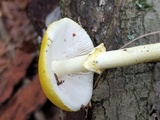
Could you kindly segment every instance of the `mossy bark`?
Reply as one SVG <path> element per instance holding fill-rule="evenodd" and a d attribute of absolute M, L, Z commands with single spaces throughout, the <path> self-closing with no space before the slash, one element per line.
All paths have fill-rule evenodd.
<path fill-rule="evenodd" d="M 76 21 L 83 26 L 91 37 L 94 44 L 96 46 L 101 43 L 104 43 L 107 50 L 111 50 L 118 49 L 126 43 L 137 37 L 146 33 L 155 31 L 160 29 L 160 8 L 157 6 L 160 6 L 160 0 L 125 0 L 127 1 L 119 0 L 61 0 L 61 12 L 63 17 L 68 17 Z M 96 87 L 93 91 L 92 104 L 92 114 L 89 114 L 88 118 L 94 120 L 152 120 L 159 119 L 160 101 L 159 103 L 160 98 L 159 95 L 160 89 L 159 85 L 160 81 L 160 63 L 151 63 L 149 64 L 144 64 L 121 68 L 111 69 L 105 71 L 102 75 Z M 151 43 L 160 42 L 160 37 L 158 34 L 143 38 L 133 43 L 128 46 L 133 46 Z M 95 80 L 96 80 L 98 75 L 95 75 Z"/>

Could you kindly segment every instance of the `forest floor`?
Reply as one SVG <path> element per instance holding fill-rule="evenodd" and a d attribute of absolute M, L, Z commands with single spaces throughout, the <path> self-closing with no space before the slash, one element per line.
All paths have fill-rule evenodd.
<path fill-rule="evenodd" d="M 51 120 L 57 119 L 55 115 L 53 115 L 58 109 L 51 104 L 44 95 L 39 82 L 37 70 L 38 57 L 39 53 L 39 49 L 37 39 L 39 35 L 32 23 L 28 13 L 33 10 L 29 10 L 29 5 L 32 6 L 34 5 L 28 0 L 14 0 L 12 1 L 1 1 L 0 4 L 0 97 L 0 120 L 48 120 L 53 119 Z M 36 11 L 39 12 L 41 11 Z"/>

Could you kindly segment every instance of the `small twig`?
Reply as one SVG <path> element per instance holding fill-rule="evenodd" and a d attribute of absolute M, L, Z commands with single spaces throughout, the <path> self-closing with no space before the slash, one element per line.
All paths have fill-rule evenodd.
<path fill-rule="evenodd" d="M 104 71 L 102 73 L 98 75 L 98 77 L 95 82 L 93 88 L 95 89 L 97 85 L 100 78 Z"/>
<path fill-rule="evenodd" d="M 125 47 L 134 42 L 141 38 L 151 35 L 160 33 L 160 31 L 156 31 L 154 32 L 148 33 L 140 36 L 132 40 L 124 45 L 119 49 L 121 49 L 125 48 Z"/>

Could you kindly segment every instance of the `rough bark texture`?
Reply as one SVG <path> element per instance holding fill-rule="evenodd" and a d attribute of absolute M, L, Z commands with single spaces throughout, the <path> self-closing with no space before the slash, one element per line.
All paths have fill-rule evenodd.
<path fill-rule="evenodd" d="M 126 43 L 135 38 L 146 33 L 155 31 L 160 29 L 160 1 L 158 0 L 98 0 L 61 0 L 61 11 L 63 17 L 68 17 L 76 21 L 83 26 L 91 37 L 94 44 L 96 46 L 101 43 L 104 43 L 107 49 L 107 50 L 111 50 L 118 49 Z M 132 66 L 121 68 L 106 70 L 101 77 L 96 87 L 93 92 L 92 103 L 93 105 L 92 110 L 92 114 L 88 116 L 89 119 L 96 120 L 159 120 L 160 118 L 159 111 L 160 113 L 160 98 L 159 94 L 160 90 L 160 63 L 154 64 L 144 64 Z M 141 45 L 151 43 L 160 42 L 160 36 L 156 34 L 156 35 L 149 36 L 141 39 L 133 43 L 129 46 Z"/>

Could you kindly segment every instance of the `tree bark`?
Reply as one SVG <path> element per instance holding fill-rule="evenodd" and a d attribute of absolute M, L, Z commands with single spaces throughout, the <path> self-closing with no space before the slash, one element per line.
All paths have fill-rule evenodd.
<path fill-rule="evenodd" d="M 90 36 L 95 46 L 101 43 L 104 43 L 107 50 L 111 50 L 118 49 L 125 44 L 135 38 L 146 33 L 156 31 L 160 29 L 160 8 L 157 6 L 160 6 L 160 1 L 156 0 L 116 0 L 61 0 L 61 12 L 63 17 L 68 17 L 76 21 L 84 27 Z M 143 64 L 120 68 L 106 70 L 99 79 L 98 83 L 93 91 L 92 104 L 92 114 L 88 114 L 88 119 L 95 120 L 159 120 L 160 118 L 159 111 L 160 113 L 160 95 L 159 97 L 160 89 L 160 63 L 152 63 L 148 64 Z M 152 43 L 160 42 L 160 36 L 156 34 L 141 39 L 133 43 L 128 46 L 133 46 L 145 44 Z M 95 82 L 98 76 L 99 75 L 95 75 Z"/>

